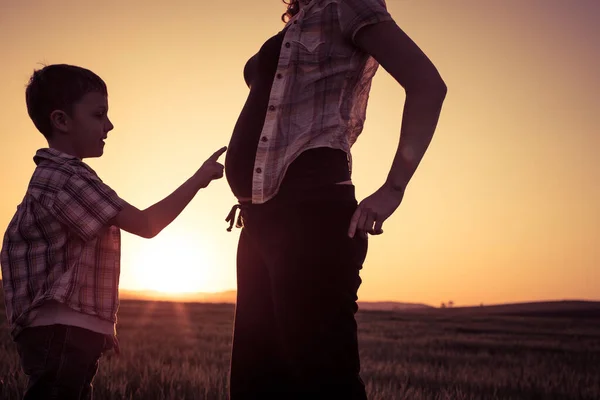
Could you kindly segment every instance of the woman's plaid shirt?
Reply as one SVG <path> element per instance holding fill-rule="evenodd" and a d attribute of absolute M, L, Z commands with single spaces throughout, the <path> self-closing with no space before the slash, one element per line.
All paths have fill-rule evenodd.
<path fill-rule="evenodd" d="M 355 35 L 363 27 L 392 19 L 386 8 L 384 0 L 313 0 L 288 22 L 289 28 L 285 34 L 274 82 L 270 94 L 270 101 L 255 160 L 253 179 L 252 202 L 256 204 L 264 203 L 275 196 L 288 166 L 305 150 L 318 147 L 329 147 L 343 150 L 350 156 L 350 149 L 362 131 L 366 116 L 366 109 L 372 79 L 378 68 L 378 63 L 354 44 Z"/>
<path fill-rule="evenodd" d="M 25 196 L 10 223 L 5 234 L 0 259 L 6 308 L 13 338 L 29 324 L 33 311 L 47 300 L 57 300 L 75 310 L 108 321 L 115 322 L 118 305 L 118 287 L 120 271 L 120 229 L 107 224 L 122 210 L 124 203 L 112 189 L 103 183 L 94 171 L 79 159 L 52 149 L 40 149 L 33 158 L 37 165 L 30 182 Z"/>

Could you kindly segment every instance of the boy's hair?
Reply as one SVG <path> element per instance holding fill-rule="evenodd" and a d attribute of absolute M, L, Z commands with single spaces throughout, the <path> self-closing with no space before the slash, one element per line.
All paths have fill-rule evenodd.
<path fill-rule="evenodd" d="M 45 65 L 42 69 L 34 70 L 26 89 L 26 101 L 28 113 L 37 129 L 48 139 L 52 134 L 52 126 L 50 118 L 51 113 L 56 110 L 61 110 L 71 116 L 74 104 L 81 100 L 88 92 L 99 92 L 107 96 L 107 88 L 105 82 L 97 75 L 91 71 L 81 67 L 64 64 Z"/>

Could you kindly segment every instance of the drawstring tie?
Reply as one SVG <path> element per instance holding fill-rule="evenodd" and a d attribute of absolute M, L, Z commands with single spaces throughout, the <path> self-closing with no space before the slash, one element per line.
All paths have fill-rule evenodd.
<path fill-rule="evenodd" d="M 231 232 L 233 228 L 234 222 L 235 220 L 235 224 L 236 228 L 242 228 L 243 226 L 242 213 L 242 206 L 239 204 L 235 204 L 237 205 L 234 205 L 226 218 L 226 222 L 229 222 L 229 226 L 227 229 L 228 232 Z M 239 208 L 240 211 L 236 219 L 236 212 Z"/>

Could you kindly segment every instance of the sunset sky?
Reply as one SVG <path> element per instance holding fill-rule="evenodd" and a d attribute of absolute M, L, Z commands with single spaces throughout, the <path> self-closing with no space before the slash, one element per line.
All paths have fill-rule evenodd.
<path fill-rule="evenodd" d="M 388 9 L 397 22 L 436 64 L 449 89 L 437 133 L 397 212 L 384 224 L 385 235 L 371 238 L 369 254 L 362 273 L 361 300 L 388 300 L 437 304 L 451 299 L 458 305 L 556 299 L 600 299 L 600 133 L 597 122 L 600 111 L 600 0 L 387 0 Z M 214 150 L 226 144 L 248 93 L 242 74 L 244 64 L 266 40 L 282 28 L 280 17 L 284 10 L 281 0 L 234 1 L 183 0 L 159 1 L 0 0 L 0 183 L 0 227 L 3 233 L 24 193 L 34 167 L 32 156 L 47 143 L 27 116 L 23 92 L 30 74 L 42 64 L 66 63 L 84 66 L 99 74 L 108 84 L 110 116 L 116 128 L 109 134 L 103 158 L 87 160 L 101 178 L 129 202 L 142 209 L 156 203 L 188 178 Z M 224 178 L 201 192 L 179 218 L 155 239 L 147 240 L 123 233 L 121 288 L 131 290 L 151 289 L 172 292 L 235 290 L 235 256 L 239 230 L 227 233 L 225 218 L 235 201 Z M 353 149 L 355 164 L 353 177 L 360 200 L 383 184 L 398 142 L 404 91 L 382 68 L 374 79 L 364 132 Z"/>

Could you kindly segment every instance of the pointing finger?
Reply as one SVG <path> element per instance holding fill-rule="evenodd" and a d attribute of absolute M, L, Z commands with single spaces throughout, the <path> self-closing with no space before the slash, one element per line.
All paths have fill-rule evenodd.
<path fill-rule="evenodd" d="M 219 158 L 227 149 L 227 148 L 228 147 L 224 146 L 211 155 L 208 160 L 216 162 Z"/>

